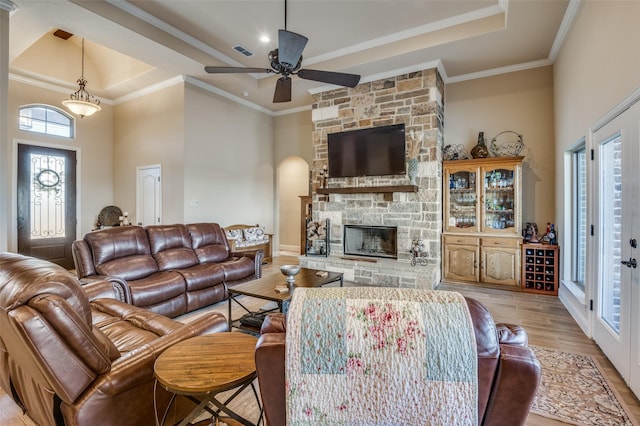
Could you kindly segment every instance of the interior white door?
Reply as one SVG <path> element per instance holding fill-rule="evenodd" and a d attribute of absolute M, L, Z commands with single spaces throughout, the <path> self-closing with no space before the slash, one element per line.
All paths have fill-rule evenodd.
<path fill-rule="evenodd" d="M 595 134 L 595 162 L 596 182 L 595 189 L 597 202 L 595 206 L 597 251 L 596 293 L 594 299 L 594 318 L 593 337 L 636 395 L 640 395 L 640 326 L 638 309 L 631 309 L 640 302 L 640 279 L 636 261 L 638 254 L 637 242 L 639 229 L 640 195 L 636 170 L 640 168 L 639 144 L 640 106 L 636 104 L 601 128 Z"/>
<path fill-rule="evenodd" d="M 161 209 L 162 202 L 161 175 L 161 165 L 152 165 L 150 166 L 137 167 L 136 205 L 136 224 L 144 226 L 162 224 Z"/>

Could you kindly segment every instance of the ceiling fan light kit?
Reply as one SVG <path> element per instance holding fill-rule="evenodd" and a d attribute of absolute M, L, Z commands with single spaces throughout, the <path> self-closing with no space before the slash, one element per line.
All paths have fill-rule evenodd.
<path fill-rule="evenodd" d="M 205 71 L 212 74 L 235 73 L 273 73 L 282 75 L 277 81 L 274 93 L 273 102 L 278 103 L 291 101 L 292 84 L 290 76 L 296 74 L 299 78 L 348 87 L 355 87 L 359 82 L 361 76 L 353 74 L 309 69 L 300 69 L 302 62 L 302 53 L 309 39 L 299 34 L 286 30 L 286 0 L 285 2 L 285 29 L 278 30 L 278 48 L 269 52 L 268 57 L 271 68 L 216 67 L 212 66 L 205 66 Z"/>

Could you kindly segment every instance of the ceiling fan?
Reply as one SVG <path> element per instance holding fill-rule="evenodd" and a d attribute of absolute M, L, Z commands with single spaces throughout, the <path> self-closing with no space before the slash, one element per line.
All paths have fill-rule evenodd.
<path fill-rule="evenodd" d="M 285 29 L 278 32 L 278 47 L 270 52 L 268 56 L 271 68 L 220 67 L 212 66 L 205 66 L 205 71 L 212 74 L 223 73 L 273 73 L 281 75 L 276 84 L 273 100 L 274 103 L 287 102 L 291 101 L 291 75 L 296 75 L 303 79 L 349 87 L 355 87 L 360 79 L 360 75 L 344 73 L 309 69 L 300 69 L 302 61 L 302 53 L 308 41 L 307 37 L 286 30 L 287 5 L 285 0 Z"/>

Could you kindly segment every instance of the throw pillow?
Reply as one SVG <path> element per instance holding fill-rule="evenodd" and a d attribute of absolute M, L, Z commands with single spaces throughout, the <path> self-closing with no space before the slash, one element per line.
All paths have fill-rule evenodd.
<path fill-rule="evenodd" d="M 228 240 L 234 240 L 237 242 L 241 242 L 243 237 L 242 236 L 242 230 L 238 229 L 234 229 L 236 230 L 226 230 L 225 232 Z"/>
<path fill-rule="evenodd" d="M 265 229 L 262 227 L 252 227 L 244 229 L 244 237 L 247 242 L 259 241 L 264 239 Z"/>

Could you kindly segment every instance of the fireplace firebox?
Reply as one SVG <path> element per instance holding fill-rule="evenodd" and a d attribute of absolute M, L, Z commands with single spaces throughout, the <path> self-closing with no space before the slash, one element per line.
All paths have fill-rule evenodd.
<path fill-rule="evenodd" d="M 343 242 L 345 255 L 353 255 L 397 259 L 397 227 L 385 226 L 349 225 L 345 225 Z"/>

